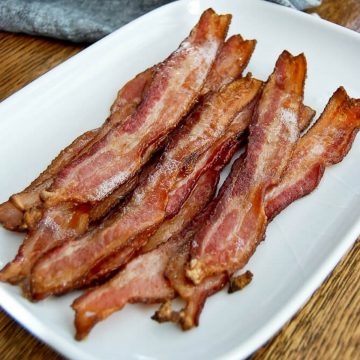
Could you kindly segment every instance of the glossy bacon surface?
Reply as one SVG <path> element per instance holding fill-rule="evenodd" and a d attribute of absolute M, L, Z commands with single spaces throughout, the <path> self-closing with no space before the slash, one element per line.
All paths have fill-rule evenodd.
<path fill-rule="evenodd" d="M 90 239 L 86 237 L 69 242 L 55 249 L 49 253 L 37 263 L 32 272 L 32 287 L 34 295 L 41 297 L 46 294 L 63 291 L 74 286 L 86 273 L 100 261 L 115 251 L 135 244 L 130 240 L 144 233 L 150 236 L 164 220 L 166 216 L 166 207 L 170 191 L 175 185 L 180 175 L 192 168 L 199 156 L 211 146 L 216 140 L 222 136 L 236 114 L 246 107 L 256 97 L 261 83 L 253 78 L 242 78 L 228 85 L 218 93 L 214 94 L 192 113 L 184 125 L 174 135 L 157 166 L 144 183 L 136 189 L 130 201 L 118 214 L 111 225 L 99 229 Z"/>
<path fill-rule="evenodd" d="M 219 200 L 206 225 L 196 235 L 192 244 L 191 257 L 186 273 L 187 277 L 196 284 L 200 283 L 207 277 L 225 272 L 232 273 L 243 266 L 255 250 L 257 245 L 262 238 L 266 227 L 267 221 L 264 209 L 264 194 L 269 185 L 276 185 L 290 158 L 299 134 L 298 122 L 306 73 L 306 61 L 303 55 L 294 57 L 285 50 L 280 56 L 276 64 L 275 69 L 264 88 L 262 96 L 255 112 L 254 122 L 250 127 L 250 133 L 246 159 L 238 171 L 233 174 L 234 181 L 225 191 Z"/>
<path fill-rule="evenodd" d="M 112 313 L 119 310 L 127 303 L 133 303 L 137 302 L 148 303 L 153 303 L 162 302 L 175 296 L 174 290 L 170 287 L 168 282 L 163 276 L 166 265 L 170 257 L 176 254 L 180 246 L 186 239 L 179 237 L 174 240 L 166 242 L 171 236 L 176 234 L 185 227 L 185 223 L 180 220 L 176 229 L 158 234 L 158 247 L 154 246 L 152 251 L 140 255 L 127 264 L 125 268 L 109 281 L 103 285 L 88 291 L 75 301 L 72 305 L 76 313 L 75 319 L 76 333 L 77 340 L 84 338 L 94 325 L 99 321 L 107 317 Z M 188 217 L 184 219 L 188 223 L 196 213 L 199 213 L 213 195 L 219 178 L 219 170 L 209 170 L 200 179 L 188 201 Z"/>
<path fill-rule="evenodd" d="M 340 162 L 347 154 L 360 127 L 360 99 L 350 99 L 344 88 L 340 87 L 332 96 L 320 118 L 310 130 L 298 141 L 289 164 L 284 174 L 280 183 L 266 194 L 266 212 L 267 216 L 270 220 L 291 203 L 296 200 L 312 192 L 318 185 L 327 166 Z"/>
<path fill-rule="evenodd" d="M 143 238 L 132 240 L 135 241 L 139 241 L 140 244 L 146 241 L 146 245 L 142 248 L 140 252 L 143 253 L 153 250 L 159 245 L 181 231 L 206 205 L 213 192 L 217 182 L 217 177 L 213 174 L 214 170 L 210 170 L 202 176 L 194 188 L 190 196 L 181 209 L 178 214 L 171 219 L 163 222 L 154 234 L 149 238 L 144 240 Z M 90 270 L 84 278 L 81 284 L 82 287 L 87 286 L 93 283 L 97 283 L 101 282 L 116 270 L 126 263 L 133 254 L 133 250 L 127 249 L 112 254 Z M 139 248 L 139 246 L 134 246 L 135 248 Z"/>
<path fill-rule="evenodd" d="M 167 217 L 171 218 L 175 214 L 177 214 L 182 205 L 189 195 L 194 185 L 204 171 L 209 168 L 222 157 L 224 152 L 228 152 L 230 158 L 232 157 L 238 146 L 240 137 L 249 125 L 257 98 L 257 95 L 234 119 L 224 135 L 220 138 L 205 152 L 200 157 L 192 172 L 179 180 L 173 190 L 171 191 L 166 209 Z M 232 146 L 234 151 L 228 151 Z M 260 90 L 260 81 L 258 84 Z"/>
<path fill-rule="evenodd" d="M 89 202 L 99 201 L 103 199 L 117 187 L 131 178 L 141 168 L 151 155 L 146 151 L 148 146 L 156 144 L 174 128 L 191 107 L 198 97 L 218 51 L 226 35 L 230 20 L 230 15 L 218 16 L 211 10 L 207 10 L 202 15 L 199 22 L 189 36 L 169 58 L 159 65 L 147 92 L 147 96 L 133 115 L 129 117 L 125 123 L 111 129 L 109 133 L 92 147 L 88 153 L 66 167 L 58 175 L 49 191 L 41 193 L 49 206 L 64 201 Z"/>

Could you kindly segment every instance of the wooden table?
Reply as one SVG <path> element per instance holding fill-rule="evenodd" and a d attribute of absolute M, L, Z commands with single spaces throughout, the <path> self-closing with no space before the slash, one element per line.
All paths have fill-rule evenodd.
<path fill-rule="evenodd" d="M 253 355 L 252 359 L 352 359 L 359 358 L 360 348 L 360 264 L 360 238 L 328 278 L 296 316 L 272 339 Z M 4 33 L 0 33 L 0 100 L 4 99 L 47 71 L 83 49 L 86 45 L 76 45 L 66 42 L 24 35 Z M 64 358 L 37 340 L 4 313 L 0 311 L 0 356 L 1 360 L 16 359 L 62 359 Z M 360 0 L 324 0 L 322 6 L 308 11 L 317 13 L 323 18 L 360 32 Z"/>

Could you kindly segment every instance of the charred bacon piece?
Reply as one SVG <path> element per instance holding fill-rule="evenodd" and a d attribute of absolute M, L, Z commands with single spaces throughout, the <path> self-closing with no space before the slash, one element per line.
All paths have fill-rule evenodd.
<path fill-rule="evenodd" d="M 52 293 L 63 292 L 74 287 L 89 270 L 115 251 L 127 248 L 143 246 L 133 239 L 140 236 L 144 239 L 153 234 L 166 217 L 166 207 L 171 189 L 175 186 L 179 176 L 193 168 L 199 156 L 209 148 L 216 140 L 222 136 L 234 117 L 251 103 L 258 93 L 261 83 L 254 79 L 248 77 L 237 80 L 211 96 L 199 107 L 193 111 L 186 122 L 174 135 L 157 166 L 144 183 L 136 189 L 129 203 L 116 215 L 112 224 L 96 231 L 90 239 L 86 236 L 75 241 L 70 241 L 56 248 L 45 255 L 34 267 L 32 273 L 32 290 L 35 297 L 39 298 Z"/>
<path fill-rule="evenodd" d="M 264 194 L 269 186 L 277 184 L 291 156 L 295 144 L 299 135 L 299 115 L 302 103 L 304 83 L 306 75 L 306 61 L 303 54 L 294 57 L 285 50 L 280 56 L 276 64 L 275 69 L 264 88 L 262 96 L 255 111 L 254 122 L 250 127 L 250 132 L 246 160 L 235 175 L 236 181 L 224 191 L 209 219 L 205 226 L 197 233 L 192 244 L 191 257 L 186 273 L 187 277 L 196 284 L 200 284 L 207 277 L 223 273 L 230 274 L 242 267 L 248 260 L 263 237 L 266 228 L 267 220 L 264 208 Z"/>
<path fill-rule="evenodd" d="M 119 186 L 134 176 L 147 161 L 151 155 L 147 150 L 149 145 L 156 146 L 169 132 L 175 128 L 183 116 L 187 113 L 198 97 L 211 67 L 226 35 L 230 21 L 231 15 L 220 16 L 210 9 L 203 13 L 199 22 L 192 31 L 189 36 L 171 56 L 157 67 L 153 80 L 150 85 L 144 100 L 134 114 L 129 117 L 126 122 L 111 129 L 109 133 L 100 141 L 95 144 L 86 154 L 64 168 L 56 177 L 49 191 L 43 192 L 42 196 L 48 205 L 54 205 L 61 202 L 68 201 L 83 203 L 99 201 L 103 199 Z"/>

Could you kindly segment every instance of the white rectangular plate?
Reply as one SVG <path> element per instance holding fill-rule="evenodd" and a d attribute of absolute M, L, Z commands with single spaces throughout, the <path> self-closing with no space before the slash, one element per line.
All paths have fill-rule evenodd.
<path fill-rule="evenodd" d="M 220 13 L 233 13 L 233 19 L 230 34 L 239 33 L 248 39 L 257 38 L 258 43 L 248 68 L 256 77 L 265 80 L 272 70 L 276 59 L 284 48 L 295 54 L 305 52 L 308 62 L 308 74 L 305 102 L 320 113 L 331 95 L 339 85 L 343 85 L 352 97 L 360 97 L 359 78 L 360 36 L 356 33 L 303 13 L 269 3 L 252 0 L 218 1 L 183 1 L 170 4 L 146 15 L 110 35 L 48 73 L 5 101 L 0 106 L 0 151 L 2 162 L 0 169 L 1 201 L 26 186 L 49 162 L 58 152 L 80 133 L 98 126 L 107 115 L 109 107 L 122 84 L 139 72 L 163 59 L 175 49 L 198 19 L 202 11 L 210 6 Z M 32 333 L 71 359 L 213 359 L 217 358 L 236 359 L 245 357 L 266 341 L 294 314 L 325 278 L 360 233 L 360 138 L 358 137 L 345 160 L 327 170 L 319 188 L 309 196 L 294 203 L 274 220 L 268 227 L 266 241 L 262 243 L 247 266 L 254 274 L 254 280 L 245 290 L 230 296 L 224 291 L 210 298 L 204 309 L 199 328 L 183 333 L 172 324 L 160 325 L 149 319 L 157 306 L 130 305 L 95 327 L 88 338 L 80 343 L 73 339 L 73 313 L 69 306 L 78 293 L 33 304 L 22 298 L 18 288 L 0 283 L 0 300 L 2 307 Z M 0 229 L 0 267 L 6 264 L 15 254 L 22 237 Z"/>

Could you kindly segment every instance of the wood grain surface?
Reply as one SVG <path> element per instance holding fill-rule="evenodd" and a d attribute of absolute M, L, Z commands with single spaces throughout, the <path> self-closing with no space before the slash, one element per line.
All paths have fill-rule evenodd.
<path fill-rule="evenodd" d="M 252 356 L 252 360 L 269 359 L 360 359 L 360 242 L 359 238 L 348 254 L 343 259 L 334 271 L 293 319 L 272 339 Z M 0 32 L 0 100 L 4 99 L 44 73 L 86 47 L 86 44 L 76 44 L 32 36 Z M 26 359 L 43 360 L 53 359 L 58 360 L 63 358 L 31 335 L 3 312 L 0 311 L 0 360 Z M 323 18 L 360 32 L 360 0 L 325 0 L 320 7 L 308 10 L 309 13 L 316 12 Z"/>

